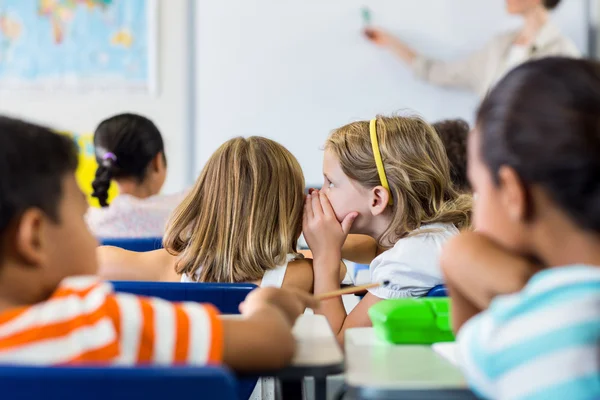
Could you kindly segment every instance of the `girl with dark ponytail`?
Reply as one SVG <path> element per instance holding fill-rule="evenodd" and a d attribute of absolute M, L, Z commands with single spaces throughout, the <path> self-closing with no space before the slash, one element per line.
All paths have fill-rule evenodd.
<path fill-rule="evenodd" d="M 171 212 L 184 196 L 180 194 L 173 196 L 158 196 L 165 180 L 167 163 L 163 140 L 160 132 L 153 122 L 142 116 L 131 114 L 120 114 L 102 121 L 97 128 L 94 135 L 94 145 L 98 166 L 92 186 L 93 190 L 92 196 L 98 199 L 101 209 L 91 209 L 87 217 L 89 226 L 98 237 L 139 237 L 162 236 L 166 221 Z M 110 205 L 108 202 L 108 190 L 113 180 L 118 186 L 119 194 Z"/>

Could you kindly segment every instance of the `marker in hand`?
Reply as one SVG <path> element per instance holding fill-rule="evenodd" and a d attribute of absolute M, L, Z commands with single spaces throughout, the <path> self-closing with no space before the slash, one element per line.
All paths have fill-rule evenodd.
<path fill-rule="evenodd" d="M 370 9 L 366 7 L 362 7 L 361 13 L 364 25 L 364 33 L 370 40 L 374 39 L 374 33 L 371 28 L 371 26 L 372 18 Z"/>

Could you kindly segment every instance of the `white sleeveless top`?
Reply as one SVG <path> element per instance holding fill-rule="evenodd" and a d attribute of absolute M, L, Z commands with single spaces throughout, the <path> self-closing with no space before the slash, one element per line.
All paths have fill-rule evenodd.
<path fill-rule="evenodd" d="M 270 270 L 265 271 L 259 287 L 270 287 L 281 288 L 284 280 L 285 275 L 289 262 L 294 261 L 297 257 L 293 254 L 288 254 L 286 258 L 286 262 L 284 265 L 278 266 Z M 194 280 L 187 276 L 187 274 L 183 274 L 181 277 L 181 282 L 195 282 Z M 195 275 L 199 275 L 199 271 L 197 271 Z"/>
<path fill-rule="evenodd" d="M 261 281 L 260 287 L 270 287 L 281 288 L 283 283 L 288 264 L 296 259 L 296 256 L 292 254 L 288 254 L 286 258 L 286 264 L 274 268 L 265 272 Z M 275 386 L 274 379 L 269 377 L 261 377 L 258 381 L 250 397 L 250 400 L 273 400 L 274 398 Z M 183 274 L 181 278 L 181 282 L 196 282 L 186 275 L 188 274 Z M 196 271 L 196 275 L 198 275 L 200 271 Z"/>

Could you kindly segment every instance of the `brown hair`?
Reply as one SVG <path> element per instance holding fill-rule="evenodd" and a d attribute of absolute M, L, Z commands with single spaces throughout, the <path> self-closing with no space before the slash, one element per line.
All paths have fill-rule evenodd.
<path fill-rule="evenodd" d="M 441 141 L 434 129 L 421 118 L 414 116 L 403 117 L 399 116 L 388 117 L 378 116 L 376 126 L 380 150 L 393 201 L 392 209 L 393 220 L 390 226 L 379 239 L 387 238 L 393 242 L 407 235 L 412 231 L 426 224 L 437 223 L 451 223 L 460 229 L 469 227 L 472 201 L 470 196 L 458 194 L 451 183 L 447 156 Z M 371 188 L 381 185 L 374 158 L 369 131 L 369 121 L 359 121 L 347 125 L 333 131 L 326 143 L 326 149 L 332 151 L 337 157 L 345 174 L 367 188 Z"/>
<path fill-rule="evenodd" d="M 296 250 L 296 243 L 300 235 L 304 196 L 304 178 L 299 164 L 295 157 L 280 144 L 262 137 L 234 138 L 223 144 L 211 157 L 201 173 L 193 189 L 174 212 L 168 225 L 164 240 L 164 246 L 170 254 L 179 256 L 176 271 L 200 282 L 247 282 L 261 279 L 265 271 L 285 263 L 289 252 L 301 259 Z"/>
<path fill-rule="evenodd" d="M 453 119 L 451 120 L 445 120 L 434 123 L 433 126 L 442 141 L 446 151 L 449 162 L 451 179 L 456 188 L 462 192 L 470 192 L 471 190 L 467 174 L 467 141 L 470 128 L 468 123 L 461 119 Z"/>

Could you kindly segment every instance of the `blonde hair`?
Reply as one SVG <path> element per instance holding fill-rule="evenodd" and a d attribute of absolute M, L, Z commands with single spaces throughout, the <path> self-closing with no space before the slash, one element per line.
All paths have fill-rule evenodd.
<path fill-rule="evenodd" d="M 164 238 L 164 246 L 170 254 L 179 256 L 176 271 L 200 282 L 247 282 L 261 279 L 266 271 L 286 263 L 287 255 L 291 253 L 300 258 L 296 250 L 296 243 L 300 235 L 304 197 L 304 178 L 300 165 L 294 156 L 280 144 L 262 137 L 234 138 L 223 144 L 211 157 L 201 173 L 193 189 L 173 213 Z"/>
<path fill-rule="evenodd" d="M 376 129 L 383 164 L 393 200 L 392 211 L 392 223 L 379 239 L 387 238 L 392 243 L 424 225 L 435 223 L 453 223 L 458 229 L 469 228 L 472 203 L 471 195 L 460 195 L 451 182 L 449 168 L 449 162 L 442 142 L 432 126 L 419 117 L 413 116 L 395 116 L 391 117 L 377 116 Z M 345 174 L 365 187 L 370 188 L 382 185 L 377 169 L 370 138 L 369 121 L 359 121 L 347 125 L 333 131 L 327 141 L 325 148 L 335 154 Z"/>

